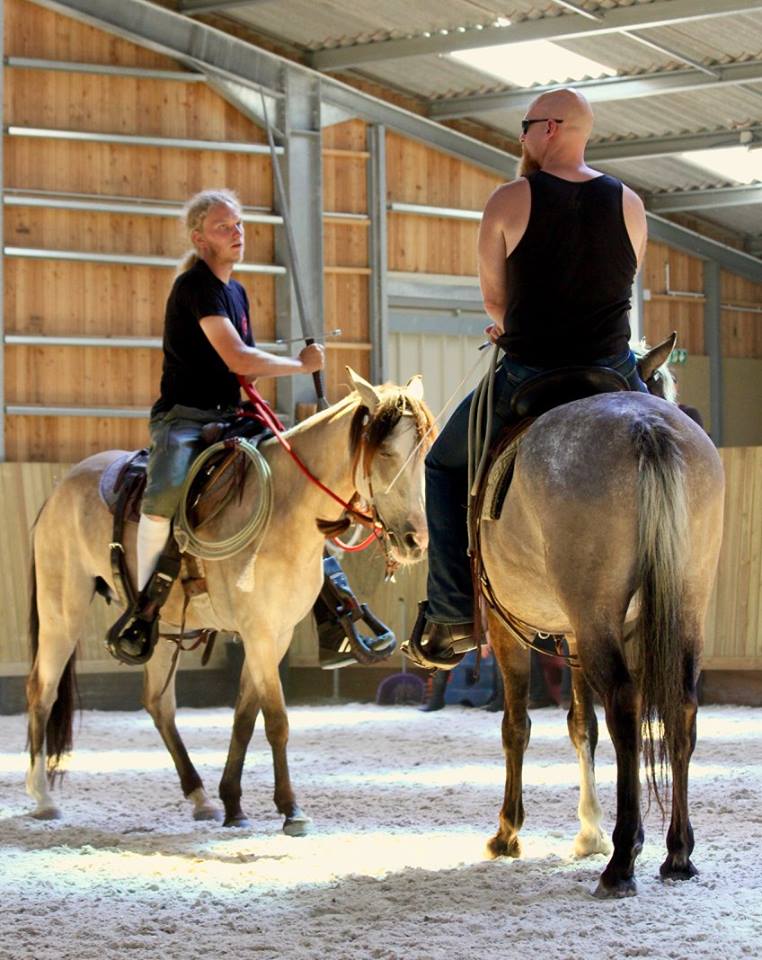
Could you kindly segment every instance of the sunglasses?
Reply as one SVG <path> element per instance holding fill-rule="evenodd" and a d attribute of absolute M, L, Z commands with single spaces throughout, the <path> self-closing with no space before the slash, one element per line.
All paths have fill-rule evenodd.
<path fill-rule="evenodd" d="M 556 123 L 563 123 L 562 119 L 551 118 L 543 118 L 521 119 L 521 125 L 522 135 L 527 135 L 530 125 L 540 122 L 547 122 L 551 120 Z"/>

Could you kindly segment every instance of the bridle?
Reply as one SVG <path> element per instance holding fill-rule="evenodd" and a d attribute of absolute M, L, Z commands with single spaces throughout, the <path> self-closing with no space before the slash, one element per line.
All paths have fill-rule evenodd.
<path fill-rule="evenodd" d="M 355 491 L 347 501 L 316 477 L 295 451 L 284 434 L 284 426 L 254 386 L 239 375 L 239 382 L 252 404 L 253 411 L 241 409 L 239 415 L 257 419 L 271 432 L 299 469 L 311 482 L 343 508 L 344 516 L 337 521 L 317 520 L 318 528 L 341 549 L 350 552 L 358 552 L 378 541 L 385 555 L 385 579 L 392 579 L 400 563 L 391 555 L 392 536 L 375 503 L 371 475 L 372 464 L 377 450 L 370 450 L 367 425 L 372 421 L 372 414 L 368 413 L 353 454 L 352 475 Z M 357 545 L 348 545 L 338 539 L 338 535 L 354 524 L 370 529 L 369 535 Z M 368 497 L 364 498 L 359 491 L 357 472 L 361 466 L 363 471 L 363 480 L 368 490 Z"/>

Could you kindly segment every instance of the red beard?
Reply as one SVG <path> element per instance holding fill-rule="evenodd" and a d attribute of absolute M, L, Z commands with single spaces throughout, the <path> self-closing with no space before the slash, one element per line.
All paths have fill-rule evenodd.
<path fill-rule="evenodd" d="M 517 177 L 525 177 L 540 170 L 541 166 L 534 158 L 530 156 L 526 149 L 523 149 L 517 172 Z"/>

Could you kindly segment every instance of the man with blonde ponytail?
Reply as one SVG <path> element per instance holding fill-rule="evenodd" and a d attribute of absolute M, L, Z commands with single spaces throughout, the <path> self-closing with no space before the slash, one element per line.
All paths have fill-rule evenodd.
<path fill-rule="evenodd" d="M 231 190 L 217 189 L 199 192 L 186 205 L 184 219 L 192 247 L 180 265 L 167 302 L 163 342 L 163 366 L 159 398 L 151 409 L 150 430 L 152 443 L 148 464 L 147 480 L 137 535 L 137 588 L 140 594 L 136 607 L 126 612 L 109 632 L 109 648 L 116 657 L 130 663 L 142 663 L 150 656 L 156 637 L 158 611 L 176 575 L 177 559 L 169 557 L 163 570 L 162 557 L 168 541 L 172 519 L 179 502 L 181 489 L 190 465 L 200 449 L 203 426 L 233 413 L 240 401 L 239 375 L 251 380 L 259 377 L 314 373 L 324 366 L 324 348 L 318 344 L 307 345 L 296 357 L 282 357 L 256 348 L 252 334 L 246 289 L 231 276 L 244 254 L 244 234 L 239 200 Z"/>

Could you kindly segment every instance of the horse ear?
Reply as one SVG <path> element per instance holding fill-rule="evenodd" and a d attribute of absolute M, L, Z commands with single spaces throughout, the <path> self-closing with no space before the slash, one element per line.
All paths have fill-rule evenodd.
<path fill-rule="evenodd" d="M 641 358 L 637 362 L 638 369 L 641 379 L 645 382 L 652 376 L 656 369 L 666 362 L 674 349 L 677 339 L 677 334 L 675 331 L 661 343 L 651 349 Z"/>
<path fill-rule="evenodd" d="M 422 402 L 424 398 L 423 375 L 417 374 L 409 379 L 405 387 L 406 390 L 414 400 Z"/>
<path fill-rule="evenodd" d="M 374 386 L 368 382 L 351 368 L 347 365 L 346 369 L 355 390 L 357 390 L 364 404 L 372 413 L 381 402 L 381 396 Z"/>

